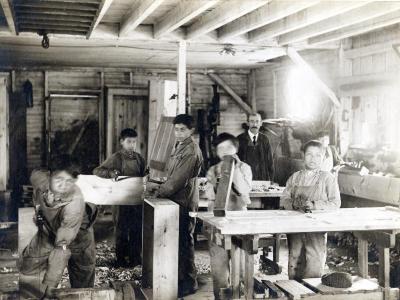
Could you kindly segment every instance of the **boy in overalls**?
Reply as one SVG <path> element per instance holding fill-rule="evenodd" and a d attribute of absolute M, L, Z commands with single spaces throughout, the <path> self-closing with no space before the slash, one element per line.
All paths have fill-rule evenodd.
<path fill-rule="evenodd" d="M 291 210 L 297 210 L 305 212 L 311 212 L 314 210 L 334 210 L 339 208 L 341 203 L 339 188 L 336 178 L 329 172 L 320 170 L 324 153 L 323 145 L 318 141 L 311 140 L 304 145 L 305 165 L 306 169 L 296 172 L 288 179 L 285 189 L 281 198 L 281 205 L 284 209 Z M 326 257 L 326 233 L 298 233 L 294 234 L 288 234 L 289 258 L 288 274 L 290 279 L 297 279 L 321 277 L 325 265 Z"/>
<path fill-rule="evenodd" d="M 65 268 L 68 267 L 70 283 L 72 288 L 89 288 L 94 286 L 95 272 L 95 259 L 96 255 L 94 235 L 92 226 L 96 218 L 97 212 L 96 205 L 89 203 L 85 203 L 80 189 L 75 185 L 76 175 L 72 166 L 67 160 L 54 163 L 50 171 L 44 170 L 33 170 L 30 180 L 34 189 L 34 196 L 37 214 L 35 221 L 39 228 L 36 234 L 22 253 L 22 265 L 20 270 L 22 274 L 29 275 L 44 273 L 44 277 L 40 284 L 40 288 L 43 298 L 51 298 L 53 290 L 57 287 L 62 277 Z"/>

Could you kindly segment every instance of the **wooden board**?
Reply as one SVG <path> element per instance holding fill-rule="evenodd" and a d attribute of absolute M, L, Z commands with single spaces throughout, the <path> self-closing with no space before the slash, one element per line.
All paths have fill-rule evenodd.
<path fill-rule="evenodd" d="M 90 202 L 99 205 L 135 205 L 142 204 L 143 186 L 143 178 L 141 177 L 128 178 L 124 177 L 119 177 L 120 180 L 115 182 L 111 179 L 106 179 L 98 177 L 94 175 L 79 175 L 76 184 L 81 189 L 85 202 Z"/>
<path fill-rule="evenodd" d="M 377 279 L 367 279 L 357 276 L 352 276 L 352 280 L 353 284 L 350 288 L 336 288 L 327 286 L 321 283 L 321 278 L 311 278 L 303 279 L 304 283 L 314 289 L 318 290 L 319 293 L 324 294 L 343 294 L 361 292 L 365 293 L 372 292 L 380 290 L 380 288 L 376 280 Z"/>
<path fill-rule="evenodd" d="M 152 178 L 165 176 L 165 169 L 167 165 L 169 159 L 175 142 L 174 129 L 173 121 L 174 117 L 170 117 L 162 116 L 156 132 L 152 150 L 151 151 L 150 160 L 149 164 L 151 173 L 150 174 Z"/>
<path fill-rule="evenodd" d="M 179 228 L 179 205 L 167 199 L 146 199 L 144 202 L 143 215 L 143 251 L 142 292 L 146 295 L 146 299 L 160 299 L 171 300 L 177 298 L 178 286 L 178 250 Z"/>
<path fill-rule="evenodd" d="M 251 234 L 317 232 L 352 231 L 396 230 L 400 230 L 400 209 L 393 207 L 373 207 L 369 208 L 344 208 L 332 211 L 315 211 L 309 214 L 296 211 L 273 210 L 255 211 L 227 211 L 225 217 L 215 217 L 211 212 L 200 212 L 196 215 L 206 223 L 217 228 L 223 234 Z"/>
<path fill-rule="evenodd" d="M 311 296 L 315 295 L 315 292 L 314 292 L 300 283 L 294 280 L 279 280 L 274 283 L 288 294 L 290 299 L 300 299 L 305 297 L 306 296 Z"/>
<path fill-rule="evenodd" d="M 216 196 L 214 211 L 213 210 L 214 216 L 225 216 L 225 212 L 229 199 L 231 191 L 232 186 L 233 174 L 235 166 L 235 162 L 233 157 L 227 156 L 223 160 L 221 170 L 221 177 L 219 181 Z"/>
<path fill-rule="evenodd" d="M 391 205 L 399 205 L 400 197 L 400 178 L 393 178 L 381 176 L 376 176 L 368 175 L 362 176 L 353 171 L 345 170 L 339 171 L 338 180 L 341 193 L 347 195 L 368 199 Z"/>

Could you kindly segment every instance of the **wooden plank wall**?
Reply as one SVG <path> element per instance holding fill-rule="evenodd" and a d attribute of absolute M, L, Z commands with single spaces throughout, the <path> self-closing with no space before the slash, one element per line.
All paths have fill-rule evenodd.
<path fill-rule="evenodd" d="M 44 79 L 44 72 L 16 71 L 16 90 L 21 92 L 23 84 L 29 79 L 33 86 L 33 107 L 28 109 L 27 110 L 27 145 L 28 159 L 27 157 L 28 170 L 32 170 L 32 169 L 40 166 L 42 162 L 42 158 L 44 151 Z"/>
<path fill-rule="evenodd" d="M 220 124 L 217 129 L 218 133 L 227 132 L 236 135 L 240 134 L 243 130 L 241 128 L 241 124 L 246 121 L 246 113 L 240 108 L 236 104 L 232 98 L 226 94 L 222 88 L 220 89 L 221 99 L 221 113 Z M 204 108 L 210 103 L 213 96 L 213 91 L 212 86 L 214 83 L 209 77 L 203 74 L 195 73 L 197 74 L 191 74 L 191 96 L 192 114 L 197 117 L 197 110 Z M 249 71 L 231 70 L 232 71 L 227 70 L 224 72 L 216 72 L 224 81 L 228 83 L 231 88 L 243 99 L 247 102 L 247 88 Z"/>
<path fill-rule="evenodd" d="M 346 120 L 342 119 L 340 123 L 342 135 L 341 144 L 342 152 L 346 152 L 349 144 L 361 144 L 367 142 L 371 148 L 379 145 L 386 144 L 397 137 L 397 148 L 400 148 L 400 129 L 393 124 L 398 124 L 398 116 L 400 112 L 400 105 L 398 99 L 400 91 L 400 59 L 391 45 L 400 43 L 400 25 L 395 25 L 387 28 L 352 38 L 343 52 L 341 65 L 338 76 L 338 86 L 343 105 L 343 111 L 351 112 Z M 368 130 L 370 134 L 370 141 L 365 140 L 363 130 Z M 357 100 L 358 105 L 353 101 Z"/>
<path fill-rule="evenodd" d="M 104 71 L 104 82 L 105 86 L 109 86 L 132 85 L 136 87 L 148 87 L 148 80 L 176 80 L 176 75 L 175 70 L 149 69 L 104 69 L 100 70 L 91 68 L 69 68 L 64 70 L 60 69 L 52 69 L 47 71 L 48 75 L 48 87 L 49 91 L 64 89 L 72 90 L 79 89 L 86 89 L 95 90 L 101 88 L 100 71 Z M 28 172 L 42 164 L 44 151 L 44 85 L 45 81 L 44 70 L 37 69 L 25 69 L 16 71 L 16 91 L 22 91 L 22 87 L 25 81 L 29 79 L 33 86 L 34 107 L 27 109 L 27 156 Z M 213 83 L 209 78 L 204 71 L 194 70 L 188 70 L 191 74 L 191 101 L 192 107 L 191 112 L 195 117 L 197 114 L 197 109 L 206 108 L 211 101 L 213 95 L 212 88 Z M 227 109 L 222 112 L 222 122 L 220 130 L 227 131 L 237 134 L 240 133 L 240 123 L 245 120 L 245 115 L 227 95 L 229 105 Z M 247 79 L 249 70 L 221 70 L 217 72 L 235 91 L 239 95 L 244 98 L 247 94 Z M 232 122 L 232 120 L 240 120 L 240 122 Z"/>
<path fill-rule="evenodd" d="M 343 104 L 336 117 L 339 123 L 341 154 L 346 154 L 349 144 L 365 141 L 361 136 L 361 131 L 366 118 L 375 120 L 375 124 L 369 124 L 368 131 L 376 136 L 376 144 L 384 144 L 395 135 L 400 142 L 400 131 L 398 126 L 393 126 L 396 122 L 400 113 L 400 103 L 398 99 L 400 92 L 400 58 L 393 49 L 392 44 L 400 44 L 400 25 L 396 25 L 345 40 L 342 45 L 342 50 L 334 50 L 322 52 L 317 52 L 302 56 L 308 61 L 318 74 L 336 93 Z M 294 65 L 286 58 L 265 67 L 256 70 L 256 89 L 257 109 L 266 112 L 268 118 L 274 118 L 285 117 L 285 101 L 287 97 L 285 88 L 289 72 Z M 290 143 L 293 157 L 301 156 L 299 150 L 300 144 L 291 138 Z M 354 116 L 353 98 L 361 101 L 358 111 Z M 343 110 L 348 110 L 344 115 Z M 399 144 L 396 149 L 400 149 Z"/>

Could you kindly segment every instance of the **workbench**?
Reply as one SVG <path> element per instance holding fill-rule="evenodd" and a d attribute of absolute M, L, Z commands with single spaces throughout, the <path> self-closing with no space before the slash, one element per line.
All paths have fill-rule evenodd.
<path fill-rule="evenodd" d="M 245 268 L 244 272 L 245 284 L 245 293 L 246 299 L 253 299 L 254 256 L 258 251 L 260 238 L 266 234 L 278 234 L 316 232 L 353 232 L 358 239 L 358 259 L 361 278 L 368 278 L 368 242 L 374 242 L 379 249 L 379 285 L 369 296 L 362 299 L 397 299 L 399 289 L 391 289 L 389 285 L 390 258 L 389 249 L 395 247 L 395 236 L 400 230 L 400 209 L 393 207 L 374 207 L 372 208 L 345 208 L 332 211 L 314 211 L 308 214 L 296 211 L 275 210 L 227 211 L 225 217 L 216 217 L 210 212 L 198 213 L 197 217 L 202 220 L 209 237 L 219 246 L 227 250 L 231 250 L 232 265 L 231 272 L 231 280 L 234 299 L 239 298 L 240 263 L 240 249 L 245 251 Z M 319 296 L 314 299 L 332 299 L 332 295 L 315 292 L 312 296 L 304 294 L 302 298 Z M 353 297 L 358 293 L 344 292 L 338 299 L 360 299 Z"/>

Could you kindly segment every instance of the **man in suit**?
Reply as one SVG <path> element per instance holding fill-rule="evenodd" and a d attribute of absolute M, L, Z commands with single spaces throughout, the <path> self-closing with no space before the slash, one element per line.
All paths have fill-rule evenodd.
<path fill-rule="evenodd" d="M 248 115 L 248 130 L 238 136 L 239 142 L 239 148 L 238 155 L 240 159 L 251 167 L 253 175 L 253 180 L 274 181 L 274 165 L 272 155 L 272 150 L 267 136 L 259 131 L 262 124 L 261 114 L 256 113 Z"/>

